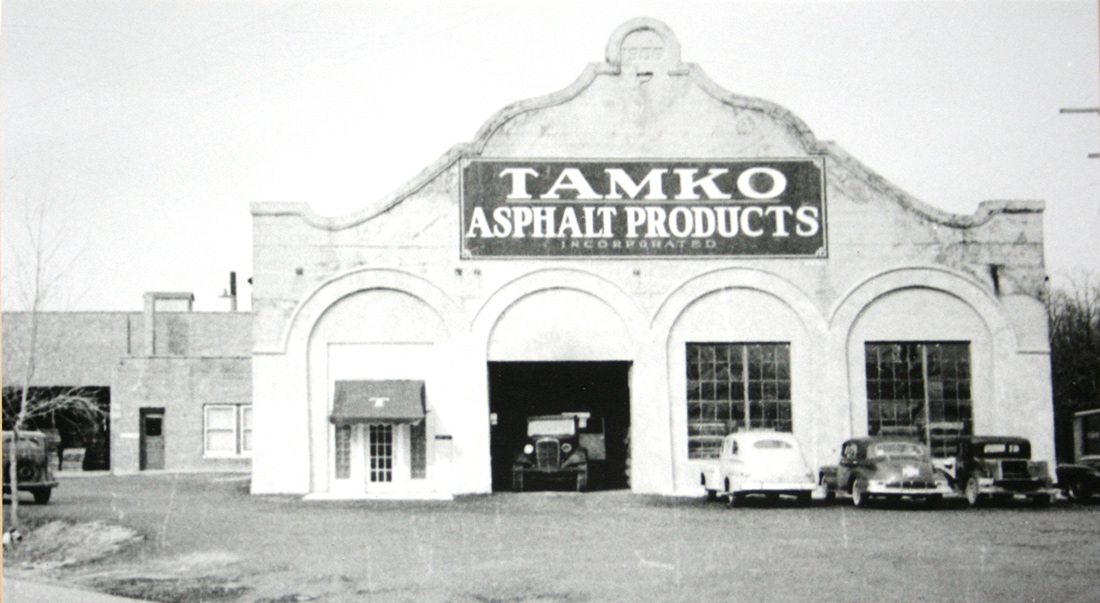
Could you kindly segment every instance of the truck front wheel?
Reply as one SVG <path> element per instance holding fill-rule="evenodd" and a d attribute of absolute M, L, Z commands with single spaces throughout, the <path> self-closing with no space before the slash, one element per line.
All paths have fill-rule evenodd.
<path fill-rule="evenodd" d="M 869 499 L 867 492 L 868 486 L 867 481 L 861 478 L 854 481 L 851 488 L 851 496 L 854 506 L 858 508 L 862 508 L 867 506 Z"/>
<path fill-rule="evenodd" d="M 980 502 L 981 496 L 980 489 L 977 477 L 972 476 L 967 481 L 964 492 L 967 502 L 970 507 L 974 507 Z"/>
<path fill-rule="evenodd" d="M 52 488 L 44 487 L 46 488 L 37 488 L 30 490 L 36 504 L 43 505 L 48 503 L 51 497 L 52 492 Z"/>
<path fill-rule="evenodd" d="M 576 492 L 586 492 L 588 485 L 588 475 L 587 471 L 582 471 L 577 474 L 576 481 Z"/>

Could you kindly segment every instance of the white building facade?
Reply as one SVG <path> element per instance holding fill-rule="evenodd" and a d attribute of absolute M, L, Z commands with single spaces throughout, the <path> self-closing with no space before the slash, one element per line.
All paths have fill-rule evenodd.
<path fill-rule="evenodd" d="M 802 121 L 776 104 L 723 91 L 694 64 L 681 62 L 679 43 L 666 25 L 643 18 L 625 23 L 610 36 L 605 61 L 589 65 L 571 86 L 547 96 L 512 104 L 487 121 L 472 143 L 458 145 L 395 194 L 351 216 L 321 218 L 303 204 L 254 204 L 253 349 L 253 492 L 335 497 L 441 498 L 501 489 L 522 419 L 530 414 L 585 410 L 608 417 L 609 459 L 617 446 L 615 474 L 636 493 L 701 494 L 696 463 L 712 454 L 715 441 L 731 430 L 764 427 L 794 431 L 813 466 L 834 463 L 843 439 L 866 434 L 909 434 L 944 450 L 959 433 L 1021 435 L 1031 439 L 1036 459 L 1054 461 L 1053 428 L 1044 280 L 1041 201 L 986 201 L 971 215 L 950 215 L 905 194 L 832 143 L 817 140 Z"/>

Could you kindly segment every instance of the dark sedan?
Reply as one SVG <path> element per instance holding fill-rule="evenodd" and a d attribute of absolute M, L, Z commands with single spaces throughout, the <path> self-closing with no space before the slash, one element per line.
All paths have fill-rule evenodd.
<path fill-rule="evenodd" d="M 1075 502 L 1085 502 L 1100 494 L 1100 455 L 1088 455 L 1080 458 L 1077 463 L 1059 465 L 1056 470 L 1059 488 L 1068 499 Z"/>
<path fill-rule="evenodd" d="M 819 482 L 825 492 L 826 499 L 831 499 L 839 492 L 849 493 L 855 507 L 863 507 L 873 498 L 900 498 L 919 499 L 934 504 L 951 492 L 945 477 L 938 473 L 933 466 L 927 446 L 910 440 L 893 437 L 866 437 L 852 439 L 843 443 L 838 465 L 822 467 L 819 474 Z"/>

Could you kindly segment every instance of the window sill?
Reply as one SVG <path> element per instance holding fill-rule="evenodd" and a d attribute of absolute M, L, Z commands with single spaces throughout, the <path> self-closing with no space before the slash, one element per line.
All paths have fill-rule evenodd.
<path fill-rule="evenodd" d="M 252 458 L 252 453 L 246 453 L 242 454 L 230 453 L 204 452 L 202 459 L 229 459 L 248 460 Z"/>

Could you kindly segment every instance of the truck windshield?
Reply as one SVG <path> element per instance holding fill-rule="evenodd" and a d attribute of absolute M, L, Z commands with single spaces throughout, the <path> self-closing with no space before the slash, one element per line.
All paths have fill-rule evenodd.
<path fill-rule="evenodd" d="M 980 456 L 1013 458 L 1017 457 L 1026 458 L 1031 454 L 1022 443 L 1013 442 L 992 442 L 981 445 L 981 451 Z"/>
<path fill-rule="evenodd" d="M 530 420 L 528 424 L 528 435 L 573 435 L 575 432 L 575 422 L 571 419 L 540 419 Z"/>

